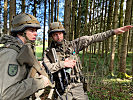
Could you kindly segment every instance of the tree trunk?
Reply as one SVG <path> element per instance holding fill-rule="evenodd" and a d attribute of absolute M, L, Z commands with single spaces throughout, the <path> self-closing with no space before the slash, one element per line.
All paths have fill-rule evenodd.
<path fill-rule="evenodd" d="M 56 14 L 57 10 L 57 0 L 55 0 L 55 5 L 54 14 L 55 12 L 54 18 L 54 22 L 56 22 L 57 21 L 56 16 L 57 18 Z"/>
<path fill-rule="evenodd" d="M 9 32 L 10 34 L 11 26 L 11 22 L 13 18 L 16 14 L 16 0 L 10 0 L 10 5 L 9 18 Z"/>
<path fill-rule="evenodd" d="M 53 21 L 53 12 L 54 4 L 54 0 L 51 0 L 51 24 Z"/>
<path fill-rule="evenodd" d="M 57 11 L 57 21 L 59 21 L 59 0 L 58 0 L 58 4 Z"/>
<path fill-rule="evenodd" d="M 112 76 L 113 74 L 114 65 L 115 51 L 116 37 L 116 35 L 115 35 L 111 37 L 112 41 L 111 44 L 112 42 L 111 47 L 111 54 L 110 63 L 109 70 Z M 119 0 L 115 0 L 115 6 L 114 10 L 113 23 L 113 29 L 116 29 L 118 25 L 118 14 L 119 4 Z"/>
<path fill-rule="evenodd" d="M 92 14 L 92 8 L 93 0 L 91 0 L 90 3 L 90 9 L 89 14 L 89 18 L 88 31 L 88 35 L 91 35 L 92 29 L 91 31 L 92 24 L 91 26 Z M 90 53 L 91 55 L 91 51 L 92 49 L 91 50 L 92 46 L 90 44 L 89 48 L 90 46 Z M 89 56 L 90 62 L 91 60 L 91 56 Z M 90 69 L 91 71 L 91 66 Z"/>
<path fill-rule="evenodd" d="M 100 34 L 103 30 L 103 17 L 104 5 L 104 0 L 102 2 L 102 10 L 101 14 L 100 27 Z M 102 42 L 99 42 L 98 51 L 98 55 L 99 55 L 101 50 L 101 46 Z M 101 0 L 100 3 L 101 5 Z"/>
<path fill-rule="evenodd" d="M 124 0 L 121 0 L 120 4 L 120 8 L 119 21 L 119 27 L 122 27 L 123 25 L 123 8 Z M 120 61 L 120 55 L 122 43 L 122 34 L 119 34 L 118 37 L 118 50 L 117 48 L 118 56 L 118 64 Z"/>
<path fill-rule="evenodd" d="M 77 37 L 75 38 L 80 37 L 80 33 L 81 21 L 81 0 L 79 0 L 78 15 L 77 22 L 77 34 L 76 32 L 77 36 Z"/>
<path fill-rule="evenodd" d="M 42 58 L 44 56 L 45 44 L 45 29 L 46 17 L 46 12 L 47 4 L 47 0 L 45 0 L 44 3 L 44 24 L 43 37 L 43 47 Z"/>
<path fill-rule="evenodd" d="M 129 31 L 129 37 L 128 42 L 127 53 L 132 51 L 132 38 L 133 40 L 132 36 L 132 32 L 130 31 Z M 132 20 L 133 22 L 132 18 L 133 20 L 133 7 L 132 5 L 131 11 L 130 24 L 131 25 L 133 25 Z M 131 1 L 133 2 L 133 0 Z M 133 3 L 131 4 L 133 5 Z M 128 54 L 127 55 L 128 57 Z"/>
<path fill-rule="evenodd" d="M 36 16 L 36 12 L 37 14 L 36 10 L 37 6 L 37 2 L 38 1 L 34 0 L 34 5 L 33 16 L 37 17 Z"/>
<path fill-rule="evenodd" d="M 74 40 L 75 28 L 75 22 L 76 10 L 76 0 L 73 0 L 72 5 L 72 13 L 71 26 L 71 32 L 70 33 L 69 40 Z"/>
<path fill-rule="evenodd" d="M 90 3 L 90 9 L 89 14 L 89 18 L 88 31 L 88 35 L 92 34 L 91 33 L 91 23 L 92 17 L 91 19 L 92 13 L 92 6 L 93 0 L 91 0 Z"/>
<path fill-rule="evenodd" d="M 92 9 L 93 14 L 92 12 L 93 15 L 92 15 L 91 28 L 92 32 L 91 30 L 91 34 L 92 36 L 95 32 L 95 21 L 94 23 L 95 17 L 94 19 L 95 15 L 95 11 L 96 5 L 95 4 L 95 0 L 93 2 L 93 11 Z M 92 52 L 90 53 L 94 53 L 94 45 L 96 44 L 92 44 L 90 45 L 92 50 L 91 49 Z M 92 56 L 93 56 L 93 55 L 92 54 Z"/>
<path fill-rule="evenodd" d="M 87 33 L 87 21 L 88 9 L 88 0 L 86 2 L 86 5 L 85 16 L 85 20 L 84 31 L 84 35 L 87 35 L 88 31 Z M 83 49 L 82 60 L 82 66 L 84 66 L 84 58 L 85 52 L 85 48 Z"/>
<path fill-rule="evenodd" d="M 86 0 L 86 4 L 85 17 L 85 22 L 84 29 L 84 33 L 86 36 L 88 32 L 87 27 L 87 21 L 88 9 L 88 0 Z"/>
<path fill-rule="evenodd" d="M 25 0 L 22 0 L 22 12 L 25 13 Z"/>
<path fill-rule="evenodd" d="M 50 0 L 48 0 L 49 6 L 49 15 L 48 26 L 49 26 L 51 22 L 51 19 L 50 14 L 51 16 L 50 11 Z M 51 37 L 48 37 L 48 46 L 49 46 L 52 40 Z"/>
<path fill-rule="evenodd" d="M 65 0 L 65 4 L 64 17 L 64 26 L 66 30 L 66 34 L 65 38 L 68 40 L 69 40 L 70 26 L 70 18 L 71 10 L 70 12 L 71 6 L 71 0 Z"/>
<path fill-rule="evenodd" d="M 110 0 L 109 3 L 108 17 L 107 22 L 107 30 L 113 29 L 112 28 L 112 24 L 113 14 L 113 10 L 114 0 Z M 105 58 L 106 62 L 105 60 L 105 66 L 108 66 L 108 59 L 109 61 L 108 55 L 110 43 L 110 41 L 109 43 L 110 39 L 106 39 L 105 42 L 105 56 L 106 60 Z"/>
<path fill-rule="evenodd" d="M 107 18 L 106 20 L 107 12 L 107 1 L 109 0 L 106 0 L 105 11 L 104 18 L 104 22 L 103 31 L 106 31 L 106 22 Z M 105 42 L 107 41 L 103 41 L 102 44 L 102 57 L 104 57 Z"/>
<path fill-rule="evenodd" d="M 120 57 L 119 70 L 120 74 L 119 75 L 120 78 L 127 78 L 125 74 L 126 74 L 126 62 L 127 50 L 128 40 L 129 32 L 125 32 L 123 35 L 122 40 L 122 44 Z M 131 12 L 132 0 L 127 0 L 126 4 L 126 8 L 125 17 L 124 25 L 129 25 L 130 23 Z"/>
<path fill-rule="evenodd" d="M 4 0 L 4 34 L 7 34 L 7 0 Z"/>

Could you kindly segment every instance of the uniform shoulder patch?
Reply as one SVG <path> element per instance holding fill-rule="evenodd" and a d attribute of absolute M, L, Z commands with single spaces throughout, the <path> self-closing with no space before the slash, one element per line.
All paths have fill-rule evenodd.
<path fill-rule="evenodd" d="M 8 69 L 8 75 L 13 76 L 15 76 L 17 74 L 18 70 L 18 65 L 14 64 L 9 64 Z"/>

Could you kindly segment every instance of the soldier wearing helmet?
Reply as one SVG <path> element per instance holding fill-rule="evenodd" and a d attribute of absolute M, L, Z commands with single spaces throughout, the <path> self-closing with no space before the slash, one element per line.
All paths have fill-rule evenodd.
<path fill-rule="evenodd" d="M 21 65 L 17 60 L 17 55 L 19 54 L 22 47 L 22 46 L 28 42 L 33 43 L 36 39 L 37 33 L 37 29 L 41 28 L 40 25 L 40 24 L 37 19 L 33 16 L 29 14 L 25 13 L 21 13 L 13 18 L 12 22 L 11 31 L 11 35 L 4 35 L 4 36 L 0 38 L 0 44 L 4 44 L 0 47 L 0 69 L 0 97 L 1 95 L 0 99 L 5 100 L 16 100 L 25 99 L 37 91 L 44 88 L 49 85 L 49 81 L 47 77 L 43 76 L 39 76 L 39 75 L 35 78 L 28 78 L 27 76 L 29 73 L 29 71 L 32 66 L 27 66 L 27 64 L 23 64 Z"/>
<path fill-rule="evenodd" d="M 53 74 L 54 80 L 56 84 L 56 87 L 59 92 L 62 95 L 59 97 L 60 96 L 56 97 L 60 100 L 60 99 L 67 100 L 88 100 L 88 98 L 85 92 L 86 88 L 82 89 L 86 85 L 82 85 L 85 83 L 84 78 L 81 71 L 82 70 L 82 66 L 80 62 L 80 60 L 78 56 L 79 51 L 83 50 L 83 48 L 87 47 L 92 43 L 99 42 L 104 40 L 114 35 L 123 33 L 128 30 L 133 26 L 130 25 L 126 26 L 113 30 L 111 30 L 101 33 L 90 36 L 83 36 L 72 41 L 68 41 L 64 39 L 64 35 L 66 34 L 63 25 L 59 22 L 54 22 L 50 24 L 50 28 L 48 32 L 49 36 L 52 37 L 53 40 L 51 44 L 47 50 L 45 52 L 44 58 L 44 62 L 48 67 L 49 71 Z M 58 61 L 56 63 L 53 59 L 55 54 L 57 54 Z M 61 74 L 62 86 L 58 75 L 58 74 L 61 70 Z M 56 52 L 57 53 L 53 53 L 52 51 L 54 47 Z"/>

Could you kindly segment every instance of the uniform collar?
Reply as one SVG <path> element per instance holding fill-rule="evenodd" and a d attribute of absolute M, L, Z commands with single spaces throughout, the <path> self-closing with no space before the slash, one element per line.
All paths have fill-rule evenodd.
<path fill-rule="evenodd" d="M 22 46 L 24 44 L 22 40 L 20 38 L 16 37 L 16 38 L 19 42 Z"/>

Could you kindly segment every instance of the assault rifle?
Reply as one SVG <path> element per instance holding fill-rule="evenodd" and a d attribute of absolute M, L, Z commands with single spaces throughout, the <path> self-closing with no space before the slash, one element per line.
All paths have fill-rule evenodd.
<path fill-rule="evenodd" d="M 65 88 L 68 84 L 68 77 L 66 73 L 66 70 L 64 69 L 62 69 L 57 72 L 59 80 L 59 82 L 63 93 L 65 90 Z M 50 56 L 51 54 L 53 59 L 52 60 L 53 63 L 59 63 L 59 62 L 56 50 L 54 49 L 56 48 L 52 48 L 50 52 L 51 52 Z M 64 76 L 64 80 L 63 77 L 61 76 Z M 62 74 L 63 74 L 64 75 L 62 75 Z"/>
<path fill-rule="evenodd" d="M 47 73 L 52 84 L 54 84 L 54 87 L 50 89 L 50 94 L 49 92 L 48 99 L 50 99 L 51 100 L 54 92 L 55 89 L 55 91 L 60 98 L 62 100 L 63 100 L 63 99 L 58 91 L 55 86 L 55 83 L 54 82 L 52 73 L 50 72 L 47 66 L 43 61 L 42 64 L 44 66 Z"/>
<path fill-rule="evenodd" d="M 57 82 L 57 80 L 59 80 L 59 85 L 60 85 L 62 91 L 61 93 L 64 93 L 65 90 L 65 88 L 68 85 L 68 78 L 65 69 L 62 69 L 54 73 L 54 75 L 56 75 L 58 78 L 56 81 Z M 52 63 L 59 63 L 58 58 L 55 48 L 50 49 L 47 53 L 46 56 L 50 59 L 50 62 L 52 62 Z M 51 74 L 48 75 L 51 77 L 51 80 L 53 77 L 51 77 Z M 45 67 L 46 68 L 46 70 L 49 68 Z M 46 64 L 44 63 L 44 64 Z M 44 66 L 46 66 L 44 65 Z M 49 73 L 49 71 L 48 72 Z M 57 83 L 56 84 L 57 85 Z M 47 72 L 47 71 L 46 71 Z M 57 90 L 57 89 L 56 90 Z M 59 95 L 58 95 L 59 96 Z"/>

